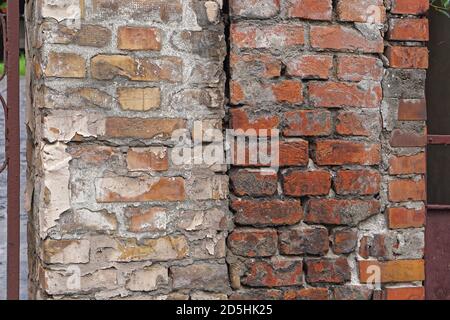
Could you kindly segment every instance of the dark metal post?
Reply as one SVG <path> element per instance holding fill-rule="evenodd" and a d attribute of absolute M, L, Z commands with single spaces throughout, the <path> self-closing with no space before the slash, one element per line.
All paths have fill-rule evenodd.
<path fill-rule="evenodd" d="M 7 65 L 7 101 L 8 111 L 6 117 L 6 123 L 7 137 L 6 144 L 7 152 L 8 180 L 7 185 L 8 189 L 7 200 L 7 296 L 8 300 L 19 300 L 20 238 L 20 120 L 19 97 L 19 45 L 20 13 L 18 0 L 8 0 L 7 21 L 7 50 L 8 54 Z"/>

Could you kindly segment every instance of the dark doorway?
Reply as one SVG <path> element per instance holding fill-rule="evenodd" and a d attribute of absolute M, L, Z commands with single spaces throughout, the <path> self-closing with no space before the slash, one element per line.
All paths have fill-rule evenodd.
<path fill-rule="evenodd" d="M 425 252 L 426 260 L 426 298 L 431 300 L 442 299 L 450 299 L 450 79 L 450 18 L 431 9 L 429 16 L 430 24 L 430 40 L 429 44 L 430 56 L 430 66 L 427 76 L 427 103 L 429 144 L 427 150 L 427 183 L 428 203 L 426 233 L 426 248 Z"/>

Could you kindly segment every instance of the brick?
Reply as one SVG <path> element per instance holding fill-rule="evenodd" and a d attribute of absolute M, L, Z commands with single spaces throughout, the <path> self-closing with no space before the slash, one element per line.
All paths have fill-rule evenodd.
<path fill-rule="evenodd" d="M 266 230 L 256 229 L 237 229 L 232 232 L 228 238 L 228 248 L 236 255 L 247 257 L 265 257 L 274 255 L 277 250 L 277 231 L 268 229 Z"/>
<path fill-rule="evenodd" d="M 233 293 L 229 296 L 229 300 L 240 300 L 238 301 L 247 300 L 253 301 L 266 300 L 280 300 L 282 297 L 282 293 L 280 290 L 270 289 L 263 289 L 253 288 L 250 290 L 245 290 L 233 291 Z"/>
<path fill-rule="evenodd" d="M 336 193 L 342 195 L 372 195 L 376 194 L 380 192 L 381 176 L 377 171 L 371 170 L 339 170 L 334 180 L 334 185 Z"/>
<path fill-rule="evenodd" d="M 337 25 L 331 25 L 329 26 L 311 26 L 310 37 L 312 47 L 318 49 L 329 49 L 341 51 L 351 51 L 369 53 L 382 53 L 384 50 L 384 46 L 383 39 L 377 30 L 373 37 L 368 38 L 355 29 L 349 27 Z"/>
<path fill-rule="evenodd" d="M 134 27 L 127 26 L 123 27 L 118 27 L 118 49 L 125 50 L 133 51 L 144 50 L 148 50 L 161 51 L 161 41 L 162 36 L 160 30 L 156 28 L 142 27 Z"/>
<path fill-rule="evenodd" d="M 425 147 L 427 144 L 427 139 L 426 134 L 414 132 L 415 131 L 400 130 L 402 129 L 396 129 L 391 132 L 390 145 L 393 147 Z"/>
<path fill-rule="evenodd" d="M 281 229 L 279 232 L 279 245 L 280 253 L 284 255 L 302 255 L 306 254 L 315 255 L 324 255 L 328 252 L 329 248 L 328 232 L 326 228 L 320 227 L 305 227 L 300 228 L 296 227 L 291 229 Z"/>
<path fill-rule="evenodd" d="M 427 120 L 427 108 L 425 99 L 403 99 L 399 101 L 398 114 L 398 120 L 403 121 L 423 121 Z"/>
<path fill-rule="evenodd" d="M 285 194 L 289 196 L 293 196 L 300 197 L 308 195 L 315 196 L 322 195 L 326 195 L 330 192 L 331 186 L 331 176 L 330 172 L 323 170 L 318 170 L 316 171 L 291 171 L 283 175 L 283 189 Z"/>
<path fill-rule="evenodd" d="M 332 233 L 332 249 L 335 254 L 348 254 L 354 252 L 357 246 L 358 234 L 356 230 L 352 229 L 334 229 Z"/>
<path fill-rule="evenodd" d="M 200 31 L 186 30 L 177 31 L 173 33 L 170 39 L 170 42 L 174 49 L 178 51 L 188 53 L 186 54 L 194 55 L 214 61 L 218 58 L 223 58 L 225 55 L 226 45 L 222 30 L 218 28 L 216 30 L 212 29 L 204 29 Z"/>
<path fill-rule="evenodd" d="M 306 281 L 311 284 L 320 283 L 331 283 L 340 284 L 350 280 L 351 274 L 350 267 L 346 258 L 331 259 L 327 259 L 308 259 L 305 261 L 306 267 Z"/>
<path fill-rule="evenodd" d="M 234 16 L 240 16 L 248 18 L 268 18 L 276 16 L 279 12 L 280 8 L 280 0 L 231 0 L 230 2 L 231 14 Z"/>
<path fill-rule="evenodd" d="M 251 81 L 242 82 L 232 81 L 231 88 L 231 100 L 232 104 L 247 104 L 251 106 L 254 106 L 261 103 L 290 103 L 294 104 L 298 103 L 302 103 L 304 99 L 303 94 L 303 86 L 300 81 L 292 80 L 283 80 L 276 83 L 262 83 Z"/>
<path fill-rule="evenodd" d="M 398 207 L 394 208 L 388 208 L 388 222 L 389 228 L 394 229 L 417 228 L 422 228 L 425 224 L 425 208 L 417 209 L 410 209 L 402 207 Z"/>
<path fill-rule="evenodd" d="M 254 115 L 247 109 L 237 108 L 239 109 L 230 109 L 230 127 L 235 130 L 243 130 L 244 132 L 248 130 L 248 134 L 254 130 L 254 134 L 259 135 L 261 130 L 268 130 L 260 134 L 266 135 L 271 135 L 271 129 L 277 129 L 280 122 L 279 117 L 275 115 Z"/>
<path fill-rule="evenodd" d="M 381 283 L 396 282 L 401 282 L 422 281 L 425 279 L 424 264 L 424 260 L 397 260 L 393 261 L 387 261 L 383 262 L 375 261 L 359 261 L 359 267 L 360 281 L 363 283 L 367 283 L 369 277 L 373 276 L 373 268 L 380 268 Z"/>
<path fill-rule="evenodd" d="M 304 55 L 295 56 L 289 59 L 285 62 L 287 75 L 296 77 L 300 77 L 303 79 L 328 79 L 330 76 L 331 70 L 333 66 L 333 60 L 332 56 L 324 55 L 306 55 L 302 54 Z"/>
<path fill-rule="evenodd" d="M 156 137 L 160 137 L 166 139 L 171 137 L 172 133 L 176 130 L 185 128 L 185 120 L 179 119 L 151 119 L 133 118 L 111 117 L 106 119 L 105 126 L 105 136 L 112 138 L 132 138 L 151 139 Z"/>
<path fill-rule="evenodd" d="M 264 26 L 240 24 L 232 24 L 231 29 L 231 38 L 232 46 L 238 48 L 251 48 L 258 49 L 285 48 L 305 45 L 304 33 L 304 28 L 302 25 L 278 24 L 268 26 Z"/>
<path fill-rule="evenodd" d="M 429 26 L 427 18 L 417 19 L 413 19 L 407 18 L 405 19 L 390 19 L 390 26 L 388 34 L 390 40 L 407 41 L 429 41 Z"/>
<path fill-rule="evenodd" d="M 394 0 L 392 4 L 391 12 L 395 14 L 406 14 L 419 15 L 424 14 L 428 11 L 429 7 L 429 1 L 427 0 L 418 0 L 414 1 L 406 0 Z"/>
<path fill-rule="evenodd" d="M 134 233 L 153 232 L 166 230 L 167 224 L 167 213 L 165 208 L 161 207 L 141 208 L 143 207 L 127 207 L 125 210 L 125 215 L 127 218 L 127 230 Z"/>
<path fill-rule="evenodd" d="M 417 98 L 421 99 L 425 97 L 426 74 L 426 70 L 422 69 L 403 69 L 387 68 L 385 76 L 383 79 L 383 93 L 384 97 L 389 98 L 396 98 L 405 99 L 403 98 L 413 99 Z"/>
<path fill-rule="evenodd" d="M 284 225 L 292 225 L 298 223 L 303 217 L 303 210 L 300 201 L 294 200 L 277 200 L 233 200 L 231 203 L 231 207 L 235 213 L 235 222 L 240 225 L 253 225 L 258 227 Z"/>
<path fill-rule="evenodd" d="M 142 270 L 137 270 L 132 273 L 126 285 L 127 288 L 132 291 L 139 291 L 148 292 L 156 290 L 161 287 L 168 285 L 169 281 L 168 270 L 167 268 L 159 265 L 155 265 L 153 266 L 147 267 Z"/>
<path fill-rule="evenodd" d="M 372 136 L 377 137 L 381 129 L 381 120 L 379 114 L 375 113 L 364 113 L 349 111 L 343 111 L 339 112 L 336 118 L 336 132 L 341 135 L 346 136 L 366 136 L 364 137 Z"/>
<path fill-rule="evenodd" d="M 428 69 L 428 49 L 425 47 L 410 47 L 392 46 L 387 48 L 386 55 L 392 68 L 402 68 L 406 69 L 410 68 L 421 69 Z"/>
<path fill-rule="evenodd" d="M 278 177 L 276 172 L 267 172 L 244 170 L 236 170 L 231 173 L 230 176 L 231 183 L 234 194 L 238 196 L 250 196 L 254 197 L 263 196 L 271 196 L 277 193 L 278 183 Z"/>
<path fill-rule="evenodd" d="M 223 200 L 228 198 L 229 194 L 229 182 L 228 176 L 224 175 L 218 175 L 208 176 L 204 177 L 200 175 L 194 175 L 189 179 L 188 194 L 188 198 L 191 200 Z"/>
<path fill-rule="evenodd" d="M 169 167 L 169 161 L 167 149 L 163 147 L 152 147 L 148 148 L 132 148 L 128 151 L 127 156 L 127 164 L 128 170 L 133 171 L 167 171 Z"/>
<path fill-rule="evenodd" d="M 42 31 L 45 35 L 47 42 L 57 44 L 74 44 L 80 46 L 86 46 L 100 48 L 107 46 L 111 41 L 111 30 L 105 27 L 99 26 L 97 25 L 83 24 L 79 27 L 73 28 L 60 23 L 56 23 L 47 21 L 42 24 Z"/>
<path fill-rule="evenodd" d="M 426 200 L 425 182 L 423 179 L 416 181 L 408 179 L 396 179 L 398 180 L 393 180 L 389 182 L 388 187 L 389 200 L 393 202 L 412 201 L 422 201 Z"/>
<path fill-rule="evenodd" d="M 241 77 L 250 76 L 260 78 L 275 78 L 281 76 L 281 61 L 277 59 L 271 55 L 265 54 L 237 54 L 232 52 L 230 55 L 230 59 L 232 78 L 237 79 Z"/>
<path fill-rule="evenodd" d="M 303 166 L 307 165 L 309 160 L 308 147 L 308 142 L 304 140 L 296 140 L 298 141 L 292 140 L 294 141 L 279 142 L 279 163 L 281 167 L 290 166 Z"/>
<path fill-rule="evenodd" d="M 120 105 L 123 110 L 138 111 L 148 111 L 152 109 L 160 108 L 161 93 L 159 88 L 118 88 L 117 93 L 118 97 L 118 101 Z"/>
<path fill-rule="evenodd" d="M 385 291 L 386 296 L 386 300 L 425 300 L 425 288 L 423 287 L 395 287 L 390 288 L 386 288 Z"/>
<path fill-rule="evenodd" d="M 249 270 L 246 276 L 242 279 L 242 283 L 248 286 L 255 287 L 280 287 L 302 285 L 303 283 L 303 264 L 301 259 L 281 258 L 277 258 L 270 261 L 251 261 L 248 265 Z"/>
<path fill-rule="evenodd" d="M 379 164 L 381 159 L 380 156 L 380 145 L 368 143 L 352 141 L 336 140 L 322 140 L 316 142 L 315 158 L 318 165 L 342 165 L 349 164 L 372 165 Z"/>
<path fill-rule="evenodd" d="M 382 78 L 384 73 L 383 64 L 381 60 L 377 58 L 373 57 L 352 55 L 343 55 L 337 57 L 337 75 L 338 79 L 345 81 L 353 81 L 358 82 L 364 80 L 369 80 L 380 81 Z"/>
<path fill-rule="evenodd" d="M 229 290 L 228 269 L 226 264 L 198 263 L 192 265 L 182 266 L 174 266 L 170 267 L 170 271 L 173 281 L 173 289 L 186 289 L 193 290 L 198 289 L 213 292 L 225 292 Z"/>
<path fill-rule="evenodd" d="M 113 0 L 93 0 L 92 7 L 92 13 L 94 18 L 101 19 L 112 19 L 123 18 L 141 21 L 172 22 L 177 21 L 181 21 L 183 10 L 182 4 L 180 0 L 173 0 L 169 1 L 165 0 L 135 0 L 131 1 Z"/>
<path fill-rule="evenodd" d="M 311 103 L 317 107 L 327 107 L 332 108 L 348 106 L 348 107 L 377 108 L 380 106 L 382 98 L 382 90 L 380 85 L 375 83 L 367 83 L 364 87 L 356 83 L 334 82 L 309 82 L 309 91 Z"/>
<path fill-rule="evenodd" d="M 332 12 L 332 0 L 291 0 L 286 3 L 288 17 L 293 18 L 298 18 L 314 20 L 331 20 Z"/>
<path fill-rule="evenodd" d="M 370 217 L 379 213 L 380 211 L 380 205 L 379 201 L 373 200 L 350 200 L 344 199 L 340 200 L 336 199 L 311 199 L 308 203 L 308 207 L 304 219 L 307 222 L 334 225 L 343 225 L 354 226 Z"/>
<path fill-rule="evenodd" d="M 363 301 L 364 300 L 372 300 L 373 294 L 373 290 L 366 286 L 348 285 L 343 286 L 337 286 L 333 288 L 333 298 L 336 300 L 353 300 L 351 301 L 359 300 Z"/>
<path fill-rule="evenodd" d="M 90 247 L 90 242 L 87 240 L 58 240 L 48 239 L 43 242 L 43 261 L 48 264 L 66 264 L 89 263 Z"/>
<path fill-rule="evenodd" d="M 85 59 L 81 56 L 77 54 L 73 53 L 66 53 L 50 52 L 48 56 L 48 60 L 46 65 L 44 71 L 45 76 L 49 77 L 70 78 L 84 78 L 86 74 L 86 63 Z"/>
<path fill-rule="evenodd" d="M 347 21 L 367 23 L 371 23 L 382 24 L 385 20 L 386 14 L 386 10 L 383 4 L 383 0 L 339 0 L 337 4 L 337 11 L 339 20 L 343 21 Z"/>
<path fill-rule="evenodd" d="M 103 80 L 112 80 L 118 77 L 123 77 L 133 81 L 161 81 L 178 82 L 182 80 L 182 74 L 183 64 L 181 59 L 176 57 L 142 58 L 134 58 L 130 56 L 120 55 L 105 55 L 101 54 L 91 58 L 91 74 L 94 79 Z"/>
<path fill-rule="evenodd" d="M 110 177 L 108 178 L 97 178 L 95 182 L 96 196 L 97 202 L 103 203 L 122 202 L 162 201 L 180 201 L 186 199 L 184 178 L 169 178 L 163 177 L 159 178 L 127 177 Z"/>
<path fill-rule="evenodd" d="M 283 130 L 283 136 L 323 136 L 330 135 L 332 131 L 331 118 L 331 114 L 329 111 L 321 110 L 299 110 L 297 111 L 286 112 L 284 116 L 286 124 L 286 129 Z"/>
<path fill-rule="evenodd" d="M 285 300 L 329 300 L 329 292 L 328 288 L 314 287 L 309 287 L 311 288 L 306 288 L 295 290 L 289 290 L 285 291 L 283 298 Z"/>
<path fill-rule="evenodd" d="M 392 156 L 389 160 L 389 174 L 393 175 L 408 174 L 426 174 L 426 158 L 425 153 L 419 153 L 419 154 L 408 156 Z"/>

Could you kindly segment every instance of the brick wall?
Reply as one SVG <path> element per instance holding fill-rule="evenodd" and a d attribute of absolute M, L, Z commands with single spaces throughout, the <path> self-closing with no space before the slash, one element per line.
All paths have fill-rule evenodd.
<path fill-rule="evenodd" d="M 262 299 L 370 299 L 423 298 L 424 260 L 425 145 L 426 141 L 424 87 L 427 52 L 428 25 L 425 16 L 429 1 L 382 0 L 231 0 L 227 1 L 169 0 L 44 0 L 27 2 L 29 78 L 27 207 L 29 211 L 30 296 L 37 299 L 69 298 L 86 299 Z M 195 155 L 196 148 L 214 144 L 214 137 L 196 141 L 208 129 L 280 129 L 280 170 L 245 164 L 226 165 L 197 162 L 180 164 L 174 161 L 174 132 L 181 130 L 190 138 L 183 143 Z M 381 287 L 375 290 L 367 286 L 373 271 L 380 271 Z"/>

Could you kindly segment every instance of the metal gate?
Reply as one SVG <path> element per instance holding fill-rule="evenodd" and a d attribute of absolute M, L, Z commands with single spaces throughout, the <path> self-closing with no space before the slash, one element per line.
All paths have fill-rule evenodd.
<path fill-rule="evenodd" d="M 20 15 L 19 0 L 8 0 L 6 13 L 2 13 L 0 17 L 3 37 L 4 59 L 4 74 L 0 76 L 0 81 L 7 81 L 7 95 L 6 99 L 0 94 L 0 103 L 2 104 L 5 115 L 5 158 L 0 167 L 0 172 L 7 170 L 7 232 L 7 298 L 17 300 L 19 296 L 20 236 L 20 143 L 20 122 L 19 99 L 19 45 Z"/>
<path fill-rule="evenodd" d="M 430 54 L 430 66 L 427 77 L 428 130 L 427 167 L 427 192 L 428 196 L 425 257 L 426 255 L 426 298 L 431 300 L 440 299 L 450 299 L 450 90 L 449 86 L 450 66 L 450 18 L 431 9 L 430 14 L 430 40 L 429 44 Z"/>

